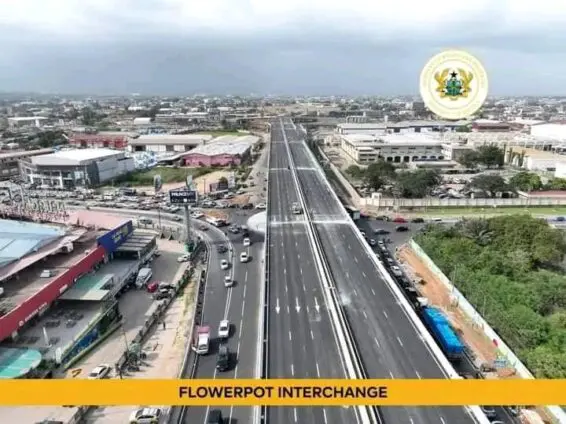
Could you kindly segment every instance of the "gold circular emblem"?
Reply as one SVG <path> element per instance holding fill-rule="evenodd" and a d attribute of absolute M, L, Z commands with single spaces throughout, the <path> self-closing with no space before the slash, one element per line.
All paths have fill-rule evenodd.
<path fill-rule="evenodd" d="M 478 59 L 466 52 L 457 50 L 448 50 L 436 55 L 429 60 L 423 69 L 420 76 L 420 93 L 423 100 L 428 109 L 443 119 L 456 120 L 468 118 L 480 109 L 488 96 L 488 80 L 486 71 Z"/>

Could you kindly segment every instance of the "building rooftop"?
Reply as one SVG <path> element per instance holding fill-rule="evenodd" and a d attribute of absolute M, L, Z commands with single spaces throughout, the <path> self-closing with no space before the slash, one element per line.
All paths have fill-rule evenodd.
<path fill-rule="evenodd" d="M 38 350 L 25 348 L 10 348 L 0 347 L 0 379 L 14 379 L 25 375 L 32 369 L 36 368 L 42 360 L 42 355 Z"/>
<path fill-rule="evenodd" d="M 100 148 L 93 148 L 91 149 L 75 149 L 63 150 L 53 153 L 45 155 L 37 156 L 31 158 L 32 163 L 36 165 L 42 165 L 46 166 L 53 165 L 79 165 L 84 162 L 121 155 L 124 153 L 115 150 Z"/>
<path fill-rule="evenodd" d="M 142 135 L 134 140 L 130 140 L 129 144 L 133 146 L 140 145 L 171 145 L 188 144 L 197 145 L 206 143 L 213 139 L 213 136 L 206 134 L 185 134 L 181 135 L 177 134 L 149 134 L 147 135 Z"/>
<path fill-rule="evenodd" d="M 35 155 L 48 154 L 53 152 L 53 149 L 49 148 L 44 149 L 21 151 L 14 152 L 0 153 L 0 159 L 18 158 L 22 157 Z"/>
<path fill-rule="evenodd" d="M 242 136 L 234 136 L 229 135 L 216 138 L 208 144 L 200 146 L 190 151 L 186 156 L 195 154 L 209 156 L 213 156 L 225 154 L 230 155 L 239 155 L 243 154 L 254 144 L 259 140 L 259 137 L 250 135 Z"/>
<path fill-rule="evenodd" d="M 8 118 L 9 121 L 20 122 L 30 121 L 41 120 L 45 120 L 49 118 L 45 117 L 37 116 L 32 116 L 30 117 L 12 117 Z"/>
<path fill-rule="evenodd" d="M 58 227 L 20 221 L 6 220 L 0 220 L 0 269 L 23 258 L 25 256 L 32 253 L 36 253 L 43 247 L 65 236 L 67 232 L 63 229 Z"/>

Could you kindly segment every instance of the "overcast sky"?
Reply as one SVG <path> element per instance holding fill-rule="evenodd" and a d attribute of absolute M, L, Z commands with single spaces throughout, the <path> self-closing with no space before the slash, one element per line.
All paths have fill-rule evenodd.
<path fill-rule="evenodd" d="M 34 91 L 52 93 L 124 94 L 136 92 L 147 94 L 191 94 L 195 93 L 240 94 L 363 94 L 378 95 L 417 94 L 419 74 L 429 57 L 446 48 L 466 49 L 479 58 L 487 69 L 492 95 L 566 95 L 566 2 L 553 0 L 483 0 L 450 2 L 435 0 L 158 0 L 2 0 L 0 8 L 0 91 Z"/>

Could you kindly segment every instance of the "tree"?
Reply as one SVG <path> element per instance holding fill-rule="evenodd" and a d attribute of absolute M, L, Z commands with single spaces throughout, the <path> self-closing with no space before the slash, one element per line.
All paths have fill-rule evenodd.
<path fill-rule="evenodd" d="M 460 158 L 458 160 L 459 163 L 463 166 L 467 168 L 471 168 L 472 169 L 476 167 L 479 162 L 479 153 L 473 150 L 469 150 L 469 151 L 464 152 Z"/>
<path fill-rule="evenodd" d="M 355 165 L 352 165 L 347 168 L 345 172 L 353 178 L 356 179 L 361 179 L 364 177 L 365 173 L 359 166 Z"/>
<path fill-rule="evenodd" d="M 437 171 L 433 170 L 420 169 L 415 171 L 403 171 L 397 174 L 395 185 L 396 192 L 400 197 L 409 198 L 422 198 L 430 194 L 431 191 L 441 183 L 441 176 Z"/>
<path fill-rule="evenodd" d="M 531 191 L 538 190 L 542 188 L 542 182 L 539 176 L 535 173 L 528 172 L 524 171 L 516 174 L 510 179 L 509 184 L 511 186 L 517 190 L 526 191 L 530 192 Z"/>
<path fill-rule="evenodd" d="M 493 198 L 499 193 L 507 192 L 510 188 L 502 177 L 498 175 L 493 175 L 483 174 L 475 177 L 468 183 L 467 188 L 479 190 L 489 197 Z"/>
<path fill-rule="evenodd" d="M 479 146 L 477 150 L 478 154 L 478 162 L 484 165 L 489 168 L 498 167 L 502 167 L 504 164 L 504 150 L 495 145 L 489 145 L 485 145 Z"/>
<path fill-rule="evenodd" d="M 472 131 L 468 125 L 463 125 L 465 126 L 460 126 L 456 128 L 456 132 L 463 133 L 468 133 Z"/>
<path fill-rule="evenodd" d="M 63 132 L 59 130 L 55 131 L 46 131 L 42 132 L 37 135 L 38 139 L 38 143 L 42 148 L 52 147 L 56 145 L 65 144 L 67 143 L 67 139 L 63 136 Z"/>
<path fill-rule="evenodd" d="M 95 124 L 96 120 L 96 115 L 94 111 L 90 108 L 86 107 L 82 109 L 82 121 L 83 125 L 88 126 L 92 126 Z"/>
<path fill-rule="evenodd" d="M 566 179 L 560 178 L 553 178 L 545 187 L 546 189 L 553 190 L 566 190 Z"/>
<path fill-rule="evenodd" d="M 368 166 L 365 172 L 366 183 L 371 189 L 377 190 L 383 186 L 387 181 L 391 181 L 395 176 L 395 168 L 393 164 L 382 160 L 379 161 Z"/>
<path fill-rule="evenodd" d="M 227 185 L 228 183 L 228 179 L 225 177 L 220 177 L 218 180 L 218 184 L 221 185 Z"/>

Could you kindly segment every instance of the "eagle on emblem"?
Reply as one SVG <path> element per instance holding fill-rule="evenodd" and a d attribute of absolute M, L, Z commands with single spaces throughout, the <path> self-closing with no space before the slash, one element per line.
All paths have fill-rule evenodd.
<path fill-rule="evenodd" d="M 453 101 L 455 101 L 461 98 L 467 98 L 469 94 L 472 90 L 470 86 L 473 76 L 472 72 L 467 72 L 463 69 L 451 70 L 447 68 L 442 71 L 435 73 L 434 77 L 438 84 L 436 90 L 439 94 L 441 98 L 448 98 Z"/>

